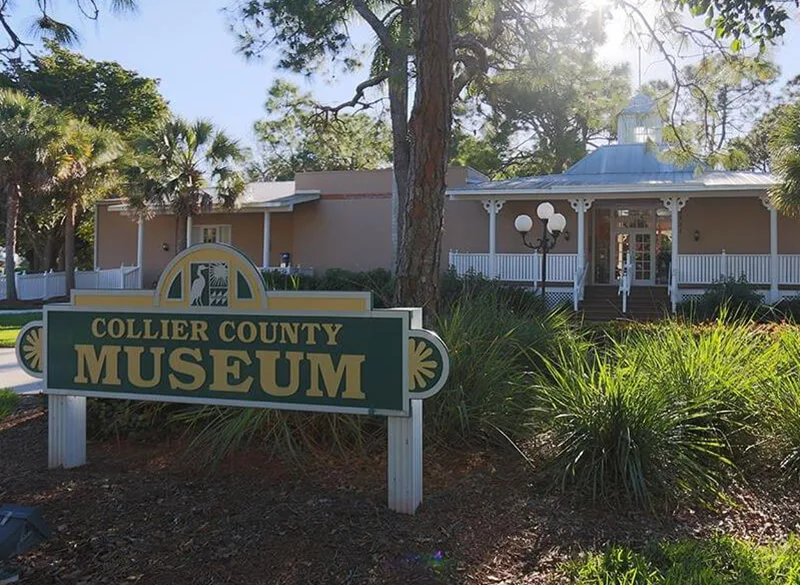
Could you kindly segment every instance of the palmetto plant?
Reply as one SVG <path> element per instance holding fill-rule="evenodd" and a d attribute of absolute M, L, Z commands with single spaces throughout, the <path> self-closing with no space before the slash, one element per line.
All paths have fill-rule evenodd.
<path fill-rule="evenodd" d="M 67 295 L 75 286 L 74 265 L 75 216 L 80 207 L 84 207 L 105 196 L 121 185 L 121 176 L 118 170 L 118 165 L 124 151 L 124 145 L 119 136 L 112 130 L 94 127 L 80 120 L 68 118 L 64 122 L 63 138 L 57 150 L 57 165 L 53 188 L 54 193 L 63 207 L 65 219 L 65 259 L 66 287 Z"/>
<path fill-rule="evenodd" d="M 778 122 L 775 134 L 771 145 L 772 167 L 777 179 L 777 183 L 770 193 L 775 205 L 783 212 L 795 215 L 800 214 L 800 102 L 784 109 Z"/>
<path fill-rule="evenodd" d="M 7 275 L 13 274 L 15 270 L 14 254 L 16 250 L 18 218 L 21 198 L 37 194 L 52 178 L 56 164 L 56 150 L 62 136 L 62 126 L 59 113 L 35 98 L 28 97 L 14 90 L 0 89 L 0 184 L 6 195 L 5 271 Z M 12 302 L 17 300 L 15 278 L 6 278 L 6 299 Z"/>
<path fill-rule="evenodd" d="M 179 117 L 166 122 L 152 135 L 142 136 L 136 142 L 137 164 L 131 168 L 132 188 L 130 195 L 131 203 L 144 213 L 149 206 L 174 213 L 178 221 L 177 230 L 178 250 L 183 249 L 186 241 L 186 219 L 216 205 L 229 209 L 234 207 L 239 196 L 244 192 L 245 184 L 239 167 L 244 160 L 244 152 L 237 142 L 228 137 L 223 131 L 215 128 L 211 122 L 204 120 L 189 122 Z"/>

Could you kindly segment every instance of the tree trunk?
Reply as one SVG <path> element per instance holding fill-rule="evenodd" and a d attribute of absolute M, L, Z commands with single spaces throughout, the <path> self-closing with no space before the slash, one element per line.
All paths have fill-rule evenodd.
<path fill-rule="evenodd" d="M 13 184 L 9 186 L 7 193 L 7 204 L 5 246 L 6 302 L 13 303 L 18 300 L 17 295 L 15 272 L 16 267 L 15 258 L 17 228 L 21 190 L 19 184 Z"/>
<path fill-rule="evenodd" d="M 64 259 L 65 281 L 66 295 L 70 296 L 71 292 L 75 287 L 75 205 L 74 201 L 68 201 L 65 215 L 64 234 Z"/>
<path fill-rule="evenodd" d="M 420 0 L 418 4 L 417 79 L 414 106 L 409 124 L 411 145 L 409 173 L 409 190 L 400 242 L 397 279 L 396 300 L 400 306 L 421 307 L 426 309 L 429 318 L 436 313 L 440 272 L 441 239 L 452 114 L 453 53 L 452 46 L 452 0 Z"/>
<path fill-rule="evenodd" d="M 400 254 L 400 242 L 404 227 L 404 212 L 408 196 L 408 172 L 410 161 L 410 147 L 408 129 L 408 95 L 409 87 L 408 56 L 404 46 L 392 50 L 390 61 L 390 76 L 388 80 L 388 87 L 393 144 L 393 163 L 394 185 L 391 204 L 392 224 L 392 270 L 396 273 Z M 411 29 L 411 10 L 406 6 L 402 18 L 404 33 Z"/>
<path fill-rule="evenodd" d="M 178 213 L 176 216 L 177 225 L 176 223 L 176 240 L 175 251 L 176 255 L 186 249 L 187 235 L 187 217 Z"/>

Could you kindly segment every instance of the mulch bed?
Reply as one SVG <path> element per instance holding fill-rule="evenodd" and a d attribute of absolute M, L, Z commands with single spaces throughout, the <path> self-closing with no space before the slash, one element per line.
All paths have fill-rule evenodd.
<path fill-rule="evenodd" d="M 188 456 L 185 443 L 173 440 L 154 442 L 113 441 L 89 444 L 87 466 L 72 470 L 46 470 L 46 415 L 39 401 L 28 399 L 20 411 L 0 421 L 0 502 L 40 506 L 54 533 L 48 542 L 19 559 L 23 584 L 94 584 L 139 583 L 177 585 L 190 584 L 494 584 L 559 583 L 558 565 L 583 550 L 596 549 L 611 541 L 638 542 L 661 537 L 705 536 L 720 531 L 761 541 L 784 539 L 788 533 L 800 531 L 800 499 L 797 489 L 788 490 L 768 481 L 732 490 L 736 505 L 717 514 L 684 508 L 660 520 L 644 514 L 608 510 L 546 491 L 546 485 L 522 459 L 505 451 L 465 452 L 439 448 L 426 449 L 424 506 L 411 518 L 386 509 L 385 456 L 342 458 L 303 464 L 270 460 L 256 449 L 231 457 L 216 468 Z"/>

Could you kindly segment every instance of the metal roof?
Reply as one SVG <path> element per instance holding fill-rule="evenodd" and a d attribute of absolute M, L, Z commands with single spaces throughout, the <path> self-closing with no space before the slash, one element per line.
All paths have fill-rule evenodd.
<path fill-rule="evenodd" d="M 774 185 L 774 178 L 767 173 L 708 170 L 697 165 L 681 167 L 660 158 L 658 149 L 651 144 L 640 143 L 603 146 L 590 153 L 561 174 L 524 177 L 495 181 L 483 181 L 448 190 L 453 195 L 463 195 L 498 192 L 509 193 L 519 193 L 548 191 L 559 192 L 610 192 L 616 190 L 625 192 L 670 190 L 695 191 L 730 189 L 763 189 Z"/>

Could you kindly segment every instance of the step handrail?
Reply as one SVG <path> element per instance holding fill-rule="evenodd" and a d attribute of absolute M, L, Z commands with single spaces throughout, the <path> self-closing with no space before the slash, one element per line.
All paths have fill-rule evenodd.
<path fill-rule="evenodd" d="M 622 313 L 627 314 L 628 297 L 631 289 L 633 274 L 633 268 L 631 258 L 631 253 L 629 250 L 626 255 L 626 259 L 623 267 L 618 286 L 618 295 L 622 296 Z"/>

